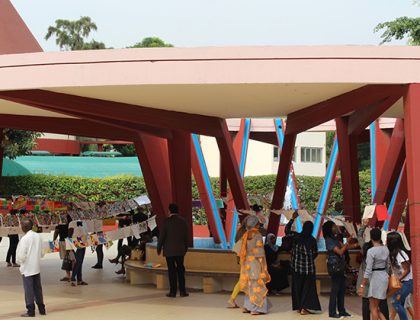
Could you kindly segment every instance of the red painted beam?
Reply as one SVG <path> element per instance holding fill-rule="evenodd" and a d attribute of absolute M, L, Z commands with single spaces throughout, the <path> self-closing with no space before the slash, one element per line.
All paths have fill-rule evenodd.
<path fill-rule="evenodd" d="M 192 207 L 192 200 L 191 159 L 191 137 L 189 133 L 178 131 L 173 131 L 173 139 L 168 141 L 170 166 L 172 193 L 172 201 L 178 204 L 180 214 L 186 221 L 189 227 L 189 246 L 193 248 L 193 230 Z"/>
<path fill-rule="evenodd" d="M 147 126 L 184 131 L 213 136 L 219 136 L 221 133 L 219 128 L 220 118 L 180 112 L 170 111 L 123 103 L 84 97 L 36 89 L 31 90 L 1 91 L 0 98 L 19 103 L 30 105 L 35 105 L 39 108 L 64 113 L 73 114 L 77 113 L 85 115 L 82 117 L 86 119 L 88 115 L 99 118 Z"/>
<path fill-rule="evenodd" d="M 169 162 L 167 141 L 161 138 L 152 136 L 146 134 L 138 133 L 134 138 L 135 147 L 139 160 L 149 197 L 152 204 L 152 211 L 156 214 L 158 227 L 162 225 L 168 213 L 168 207 L 172 200 L 172 195 Z"/>
<path fill-rule="evenodd" d="M 351 91 L 292 113 L 287 116 L 288 123 L 286 130 L 286 134 L 296 134 L 304 131 L 333 119 L 343 116 L 356 110 L 358 110 L 379 102 L 388 97 L 396 95 L 402 95 L 405 89 L 405 85 L 368 85 Z"/>
<path fill-rule="evenodd" d="M 101 124 L 84 119 L 64 118 L 49 117 L 27 116 L 18 115 L 0 114 L 0 126 L 6 128 L 43 132 L 62 134 L 67 134 L 87 137 L 100 138 L 106 138 L 122 140 L 133 140 L 133 132 L 129 130 L 118 128 L 108 125 Z"/>
<path fill-rule="evenodd" d="M 276 146 L 280 145 L 278 143 L 277 137 L 275 132 L 257 132 L 251 131 L 250 135 L 250 139 L 270 144 Z"/>
<path fill-rule="evenodd" d="M 407 181 L 407 174 L 406 165 L 404 164 L 402 171 L 401 179 L 395 200 L 394 209 L 393 207 L 391 218 L 390 218 L 388 230 L 397 230 L 403 213 L 406 206 L 406 202 L 408 198 Z"/>
<path fill-rule="evenodd" d="M 9 0 L 0 0 L 0 54 L 14 54 L 21 53 L 42 52 L 43 50 L 22 19 Z"/>
<path fill-rule="evenodd" d="M 379 204 L 385 203 L 389 204 L 391 200 L 398 178 L 406 156 L 405 151 L 404 124 L 402 119 L 397 119 L 391 138 L 389 148 L 385 159 L 377 185 L 377 190 L 373 202 Z"/>
<path fill-rule="evenodd" d="M 4 135 L 3 128 L 0 128 L 0 177 L 2 177 L 3 162 L 4 158 L 4 150 L 3 143 Z"/>
<path fill-rule="evenodd" d="M 348 135 L 349 117 L 336 118 L 337 135 L 339 152 L 339 158 L 343 195 L 343 204 L 344 214 L 350 216 L 353 222 L 358 223 L 361 219 L 360 190 L 358 171 L 357 142 L 357 137 Z"/>
<path fill-rule="evenodd" d="M 273 210 L 279 210 L 283 208 L 284 198 L 287 186 L 288 179 L 290 170 L 290 166 L 293 156 L 296 139 L 296 134 L 285 134 L 284 139 L 283 146 L 280 155 L 280 160 L 275 186 L 271 208 Z M 269 233 L 277 234 L 280 222 L 280 218 L 277 214 L 270 213 L 268 228 Z M 288 120 L 287 124 L 286 131 L 290 123 Z"/>
<path fill-rule="evenodd" d="M 383 171 L 383 167 L 386 161 L 387 157 L 387 152 L 388 152 L 391 139 L 389 135 L 383 130 L 380 127 L 379 120 L 376 120 L 374 126 L 375 124 L 376 148 L 376 181 L 378 182 Z"/>
<path fill-rule="evenodd" d="M 226 198 L 228 194 L 227 183 L 227 176 L 222 164 L 222 160 L 220 158 L 220 165 L 219 190 L 219 195 L 222 199 Z"/>
<path fill-rule="evenodd" d="M 397 94 L 392 95 L 377 103 L 372 104 L 365 108 L 359 110 L 350 115 L 349 119 L 348 130 L 348 134 L 358 136 L 375 120 L 379 118 L 383 113 L 393 105 L 401 98 L 403 94 L 403 89 L 401 92 Z"/>
<path fill-rule="evenodd" d="M 249 209 L 249 205 L 247 199 L 244 186 L 242 179 L 240 175 L 238 161 L 236 158 L 235 153 L 233 147 L 232 140 L 225 120 L 220 120 L 219 125 L 219 132 L 216 138 L 220 153 L 222 164 L 225 169 L 231 192 L 237 209 Z"/>
<path fill-rule="evenodd" d="M 407 156 L 407 174 L 408 196 L 408 208 L 410 215 L 410 238 L 412 258 L 413 278 L 414 284 L 413 291 L 414 313 L 420 315 L 420 237 L 418 236 L 420 233 L 420 148 L 420 127 L 419 123 L 420 115 L 420 84 L 410 84 L 404 99 L 405 130 L 405 144 Z"/>

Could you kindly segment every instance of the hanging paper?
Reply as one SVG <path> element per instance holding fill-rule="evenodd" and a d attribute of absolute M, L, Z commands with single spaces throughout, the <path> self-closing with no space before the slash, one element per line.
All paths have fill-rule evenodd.
<path fill-rule="evenodd" d="M 376 204 L 372 204 L 374 205 L 369 205 L 365 207 L 364 212 L 362 220 L 363 218 L 363 220 L 372 218 L 375 212 Z"/>
<path fill-rule="evenodd" d="M 154 216 L 152 217 L 147 220 L 147 224 L 150 229 L 150 230 L 154 230 L 157 226 L 156 221 L 156 216 Z"/>
<path fill-rule="evenodd" d="M 384 221 L 388 220 L 388 211 L 386 206 L 384 205 L 377 205 L 375 210 L 377 219 L 379 221 Z"/>

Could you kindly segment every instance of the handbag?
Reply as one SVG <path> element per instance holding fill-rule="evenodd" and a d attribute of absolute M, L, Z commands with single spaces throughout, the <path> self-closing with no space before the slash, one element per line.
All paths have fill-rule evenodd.
<path fill-rule="evenodd" d="M 73 263 L 70 259 L 69 254 L 67 251 L 66 254 L 63 260 L 61 269 L 67 271 L 72 271 L 73 267 Z"/>
<path fill-rule="evenodd" d="M 331 276 L 339 275 L 343 275 L 345 271 L 346 263 L 345 259 L 337 255 L 332 255 L 327 258 L 327 266 L 328 274 Z"/>
<path fill-rule="evenodd" d="M 390 297 L 395 293 L 402 288 L 402 286 L 401 282 L 397 276 L 393 273 L 392 273 L 389 278 L 388 288 L 387 292 L 387 296 Z"/>

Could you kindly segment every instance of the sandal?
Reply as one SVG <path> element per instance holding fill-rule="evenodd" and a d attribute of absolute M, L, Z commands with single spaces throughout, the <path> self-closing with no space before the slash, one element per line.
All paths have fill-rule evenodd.
<path fill-rule="evenodd" d="M 76 283 L 75 282 L 71 282 L 71 285 L 72 287 L 76 287 Z"/>
<path fill-rule="evenodd" d="M 256 315 L 262 315 L 263 313 L 258 312 L 254 311 L 253 310 L 250 314 L 255 316 Z"/>
<path fill-rule="evenodd" d="M 228 308 L 232 309 L 239 308 L 239 307 L 236 303 L 236 302 L 232 300 L 228 300 L 227 304 L 228 303 L 227 309 Z"/>
<path fill-rule="evenodd" d="M 66 277 L 64 277 L 59 280 L 65 282 L 63 281 L 68 282 L 70 281 L 70 278 Z"/>
<path fill-rule="evenodd" d="M 302 309 L 300 313 L 302 315 L 307 315 L 312 314 L 310 312 L 305 309 Z"/>
<path fill-rule="evenodd" d="M 250 313 L 250 311 L 244 308 L 242 309 L 242 313 Z"/>

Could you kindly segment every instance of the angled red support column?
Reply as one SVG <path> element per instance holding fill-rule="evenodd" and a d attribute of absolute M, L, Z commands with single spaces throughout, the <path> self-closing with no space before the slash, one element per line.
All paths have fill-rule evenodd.
<path fill-rule="evenodd" d="M 286 134 L 284 137 L 283 147 L 282 147 L 280 155 L 280 160 L 275 186 L 271 208 L 273 210 L 279 210 L 283 208 L 283 204 L 290 171 L 290 166 L 293 156 L 296 139 L 296 134 Z M 280 221 L 280 217 L 274 213 L 270 213 L 268 228 L 269 233 L 277 234 Z M 289 125 L 287 121 L 286 132 Z"/>
<path fill-rule="evenodd" d="M 227 189 L 227 176 L 222 164 L 222 160 L 220 158 L 220 168 L 219 187 L 219 194 L 221 198 L 226 198 L 228 194 Z"/>
<path fill-rule="evenodd" d="M 384 161 L 380 176 L 378 181 L 375 195 L 372 203 L 380 204 L 385 203 L 389 205 L 404 162 L 406 155 L 405 151 L 404 124 L 402 119 L 397 119 L 395 125 L 386 157 L 386 161 Z M 370 220 L 373 226 L 376 222 L 376 217 Z"/>
<path fill-rule="evenodd" d="M 244 186 L 239 170 L 239 166 L 235 154 L 233 147 L 232 140 L 225 120 L 221 120 L 219 128 L 220 128 L 220 136 L 216 138 L 220 153 L 222 163 L 225 169 L 226 174 L 230 189 L 237 209 L 249 209 L 249 206 Z"/>
<path fill-rule="evenodd" d="M 336 118 L 337 135 L 339 154 L 339 158 L 343 195 L 343 204 L 344 214 L 350 216 L 353 222 L 360 222 L 361 217 L 360 198 L 360 190 L 358 170 L 357 145 L 357 137 L 348 135 L 349 117 Z"/>
<path fill-rule="evenodd" d="M 186 220 L 189 227 L 189 244 L 191 248 L 193 245 L 193 230 L 192 207 L 192 191 L 191 168 L 191 137 L 189 133 L 173 130 L 173 139 L 168 140 L 170 166 L 172 193 L 172 202 L 177 203 L 179 208 L 180 214 Z"/>
<path fill-rule="evenodd" d="M 136 150 L 139 160 L 147 190 L 152 204 L 152 208 L 157 217 L 157 222 L 158 226 L 162 226 L 163 221 L 168 214 L 168 207 L 172 200 L 172 196 L 170 172 L 167 141 L 164 139 L 152 136 L 146 134 L 138 133 L 134 140 Z"/>
<path fill-rule="evenodd" d="M 387 230 L 397 230 L 403 213 L 406 206 L 406 202 L 408 198 L 407 181 L 407 176 L 406 165 L 404 164 L 402 169 L 400 178 L 397 187 L 395 198 L 391 201 L 389 209 L 389 225 L 387 226 Z"/>
<path fill-rule="evenodd" d="M 3 143 L 4 135 L 3 128 L 0 128 L 0 177 L 2 177 L 3 170 L 4 156 L 4 150 Z"/>
<path fill-rule="evenodd" d="M 420 84 L 410 84 L 404 99 L 405 133 L 405 144 L 407 156 L 407 174 L 408 196 L 408 208 L 410 216 L 410 240 L 412 251 L 412 257 L 413 279 L 414 283 L 413 292 L 414 311 L 416 315 L 420 314 L 420 227 L 420 138 Z"/>

